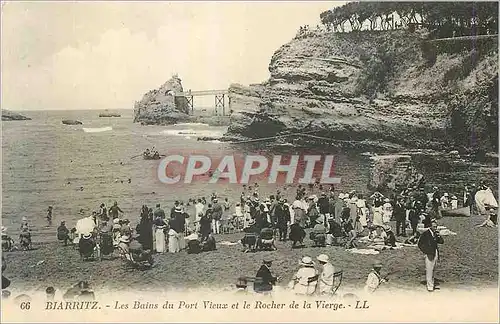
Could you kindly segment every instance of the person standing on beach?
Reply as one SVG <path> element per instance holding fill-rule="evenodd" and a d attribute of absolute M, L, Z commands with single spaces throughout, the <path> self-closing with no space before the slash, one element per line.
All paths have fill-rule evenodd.
<path fill-rule="evenodd" d="M 426 278 L 427 286 L 427 290 L 430 292 L 434 291 L 434 289 L 439 289 L 435 283 L 434 276 L 434 271 L 439 255 L 438 244 L 442 244 L 445 242 L 437 230 L 437 222 L 434 218 L 431 222 L 431 227 L 421 235 L 418 244 L 419 249 L 424 253 L 425 257 Z"/>
<path fill-rule="evenodd" d="M 153 215 L 154 215 L 154 219 L 161 218 L 161 219 L 165 219 L 165 213 L 163 209 L 161 208 L 159 202 L 157 205 L 156 203 L 156 208 Z"/>
<path fill-rule="evenodd" d="M 119 204 L 115 201 L 113 205 L 109 209 L 109 214 L 113 220 L 119 217 L 118 214 L 119 216 L 118 212 L 123 213 L 123 212 L 118 205 Z"/>
<path fill-rule="evenodd" d="M 214 197 L 213 200 L 212 226 L 212 230 L 214 234 L 219 234 L 220 232 L 220 225 L 223 212 L 223 208 L 221 204 L 218 202 L 218 198 Z"/>
<path fill-rule="evenodd" d="M 47 226 L 51 226 L 52 224 L 52 214 L 53 208 L 52 206 L 48 206 L 47 215 L 46 217 L 48 224 Z"/>

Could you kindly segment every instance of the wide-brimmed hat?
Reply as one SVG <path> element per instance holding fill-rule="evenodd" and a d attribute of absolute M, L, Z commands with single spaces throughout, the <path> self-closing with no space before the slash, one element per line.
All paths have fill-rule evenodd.
<path fill-rule="evenodd" d="M 267 257 L 266 256 L 263 260 L 263 263 L 266 264 L 272 263 L 273 261 L 271 258 Z"/>
<path fill-rule="evenodd" d="M 26 216 L 23 216 L 22 219 L 22 221 L 27 221 L 28 220 Z"/>
<path fill-rule="evenodd" d="M 389 198 L 385 198 L 384 201 L 385 202 L 390 202 L 390 199 Z"/>
<path fill-rule="evenodd" d="M 448 197 L 450 195 L 448 193 L 444 193 L 444 195 L 442 196 Z"/>
<path fill-rule="evenodd" d="M 325 263 L 329 261 L 329 259 L 328 255 L 324 254 L 322 254 L 318 256 L 317 259 L 317 260 L 321 262 L 325 262 Z"/>
<path fill-rule="evenodd" d="M 300 265 L 307 266 L 313 266 L 314 264 L 314 263 L 311 257 L 307 256 L 303 257 L 300 263 Z"/>
<path fill-rule="evenodd" d="M 458 199 L 454 194 L 451 198 L 453 200 Z"/>
<path fill-rule="evenodd" d="M 119 241 L 125 243 L 129 243 L 130 241 L 130 240 L 129 236 L 124 235 L 126 236 L 121 236 Z"/>
<path fill-rule="evenodd" d="M 376 261 L 373 263 L 373 267 L 374 269 L 377 268 L 382 268 L 382 263 L 380 261 Z"/>
<path fill-rule="evenodd" d="M 181 212 L 182 210 L 181 206 L 175 206 L 174 210 L 178 212 Z"/>
<path fill-rule="evenodd" d="M 83 235 L 83 239 L 89 239 L 93 236 L 89 233 Z"/>
<path fill-rule="evenodd" d="M 120 220 L 119 218 L 115 218 L 114 220 L 113 218 L 113 223 L 115 224 L 119 224 Z"/>
<path fill-rule="evenodd" d="M 339 193 L 338 197 L 339 199 L 343 199 L 344 197 L 344 193 Z"/>

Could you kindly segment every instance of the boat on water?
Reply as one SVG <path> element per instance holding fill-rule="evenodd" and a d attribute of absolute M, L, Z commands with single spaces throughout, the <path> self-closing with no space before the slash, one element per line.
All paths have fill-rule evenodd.
<path fill-rule="evenodd" d="M 143 153 L 143 158 L 146 160 L 159 160 L 161 158 L 159 154 L 156 153 L 154 154 Z"/>
<path fill-rule="evenodd" d="M 441 212 L 443 217 L 470 217 L 471 215 L 470 211 L 470 207 L 466 206 L 468 207 L 463 207 L 455 209 L 447 210 L 442 210 Z"/>

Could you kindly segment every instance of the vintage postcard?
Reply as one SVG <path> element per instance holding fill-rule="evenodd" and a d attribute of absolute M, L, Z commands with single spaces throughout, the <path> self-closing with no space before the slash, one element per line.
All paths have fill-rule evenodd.
<path fill-rule="evenodd" d="M 2 1 L 1 38 L 1 138 L 2 322 L 497 322 L 499 317 L 498 260 L 498 2 L 242 2 Z"/>

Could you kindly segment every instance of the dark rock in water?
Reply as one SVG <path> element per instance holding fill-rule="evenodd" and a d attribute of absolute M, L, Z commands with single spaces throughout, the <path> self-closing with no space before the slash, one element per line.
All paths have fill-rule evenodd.
<path fill-rule="evenodd" d="M 121 117 L 121 115 L 116 113 L 102 113 L 98 115 L 100 116 L 98 117 Z"/>
<path fill-rule="evenodd" d="M 164 83 L 160 88 L 150 91 L 144 95 L 141 101 L 135 103 L 134 110 L 134 122 L 139 122 L 143 125 L 173 124 L 186 121 L 190 119 L 189 112 L 189 108 L 186 97 L 180 95 L 184 93 L 181 80 L 176 74 L 171 79 Z"/>
<path fill-rule="evenodd" d="M 23 120 L 31 120 L 31 118 L 21 115 L 21 114 L 6 110 L 2 109 L 2 121 L 6 121 Z"/>
<path fill-rule="evenodd" d="M 82 125 L 83 123 L 77 120 L 62 120 L 62 123 L 66 125 Z"/>

